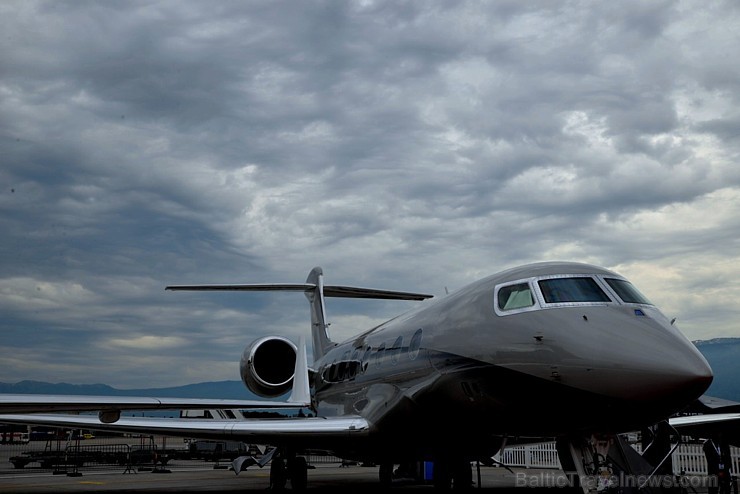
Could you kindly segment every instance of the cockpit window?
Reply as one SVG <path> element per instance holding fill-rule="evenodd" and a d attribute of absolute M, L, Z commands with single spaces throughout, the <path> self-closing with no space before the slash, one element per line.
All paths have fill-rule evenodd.
<path fill-rule="evenodd" d="M 501 287 L 498 292 L 498 308 L 505 311 L 509 310 L 520 309 L 534 305 L 534 299 L 528 283 L 521 283 Z"/>
<path fill-rule="evenodd" d="M 610 302 L 611 300 L 599 286 L 595 280 L 589 277 L 570 277 L 566 278 L 557 278 L 540 280 L 538 283 L 546 303 L 596 302 Z"/>
<path fill-rule="evenodd" d="M 653 305 L 636 287 L 629 282 L 625 280 L 613 278 L 605 278 L 605 280 L 609 285 L 625 303 L 631 303 Z"/>

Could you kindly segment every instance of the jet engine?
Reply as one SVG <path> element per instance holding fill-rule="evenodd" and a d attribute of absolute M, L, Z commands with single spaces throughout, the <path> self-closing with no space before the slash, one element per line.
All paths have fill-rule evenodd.
<path fill-rule="evenodd" d="M 245 348 L 240 361 L 240 373 L 242 380 L 249 390 L 262 397 L 269 398 L 278 396 L 291 389 L 294 372 L 297 351 L 297 347 L 286 338 L 275 336 L 268 336 L 256 340 Z"/>

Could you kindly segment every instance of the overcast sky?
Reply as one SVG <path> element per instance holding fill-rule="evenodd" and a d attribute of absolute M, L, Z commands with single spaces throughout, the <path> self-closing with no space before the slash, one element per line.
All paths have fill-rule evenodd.
<path fill-rule="evenodd" d="M 504 268 L 542 260 L 576 260 L 606 266 L 628 277 L 693 339 L 740 336 L 740 5 L 737 1 L 499 2 L 104 2 L 16 0 L 0 2 L 0 380 L 101 383 L 128 389 L 238 378 L 238 361 L 245 344 L 265 334 L 309 335 L 308 304 L 296 293 L 244 294 L 164 292 L 171 283 L 303 282 L 312 266 L 323 265 L 327 283 L 444 294 Z M 328 300 L 332 336 L 340 341 L 410 308 L 414 302 Z"/>

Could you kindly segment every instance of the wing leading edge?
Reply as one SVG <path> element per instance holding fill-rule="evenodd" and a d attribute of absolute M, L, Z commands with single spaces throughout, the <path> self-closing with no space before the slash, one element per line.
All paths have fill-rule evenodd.
<path fill-rule="evenodd" d="M 310 407 L 310 402 L 304 402 L 252 400 L 231 400 L 209 399 L 134 397 L 93 396 L 11 394 L 0 394 L 0 413 L 7 414 L 50 412 L 86 412 L 116 410 L 120 411 L 147 410 L 223 409 L 241 409 L 306 408 Z"/>
<path fill-rule="evenodd" d="M 100 421 L 97 416 L 53 414 L 29 414 L 27 415 L 0 415 L 0 423 L 14 423 L 44 426 L 78 428 L 107 431 L 155 434 L 201 438 L 227 438 L 272 444 L 280 442 L 296 442 L 304 439 L 317 440 L 345 439 L 368 435 L 369 423 L 363 418 L 355 416 L 322 418 L 318 417 L 275 419 L 219 420 L 167 419 L 132 417 L 122 417 L 117 422 L 108 424 Z"/>
<path fill-rule="evenodd" d="M 728 413 L 709 413 L 701 415 L 695 415 L 669 418 L 669 424 L 679 430 L 682 434 L 699 436 L 700 437 L 709 437 L 714 434 L 721 433 L 737 437 L 740 432 L 740 413 L 734 412 Z"/>

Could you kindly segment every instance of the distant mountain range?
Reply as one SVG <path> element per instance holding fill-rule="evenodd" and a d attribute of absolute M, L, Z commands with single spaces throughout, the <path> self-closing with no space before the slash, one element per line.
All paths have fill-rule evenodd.
<path fill-rule="evenodd" d="M 22 381 L 14 384 L 0 383 L 0 393 L 23 394 L 54 394 L 115 396 L 166 397 L 249 400 L 263 399 L 248 391 L 241 381 L 229 381 L 207 382 L 176 387 L 122 390 L 103 384 L 82 385 L 63 383 L 51 383 L 35 381 Z"/>
<path fill-rule="evenodd" d="M 695 341 L 694 343 L 710 364 L 714 373 L 714 381 L 706 393 L 707 395 L 734 401 L 740 402 L 740 338 L 719 338 L 715 339 Z"/>
<path fill-rule="evenodd" d="M 0 383 L 0 393 L 25 394 L 61 394 L 84 395 L 133 396 L 178 397 L 191 398 L 230 399 L 252 400 L 260 398 L 247 390 L 241 381 L 229 381 L 207 382 L 176 387 L 127 390 L 120 390 L 104 384 L 81 385 L 62 383 L 55 384 L 35 381 L 23 381 L 14 384 Z M 715 397 L 740 402 L 740 338 L 720 338 L 708 340 L 699 340 L 694 343 L 710 364 L 714 372 L 714 381 L 706 394 Z"/>

